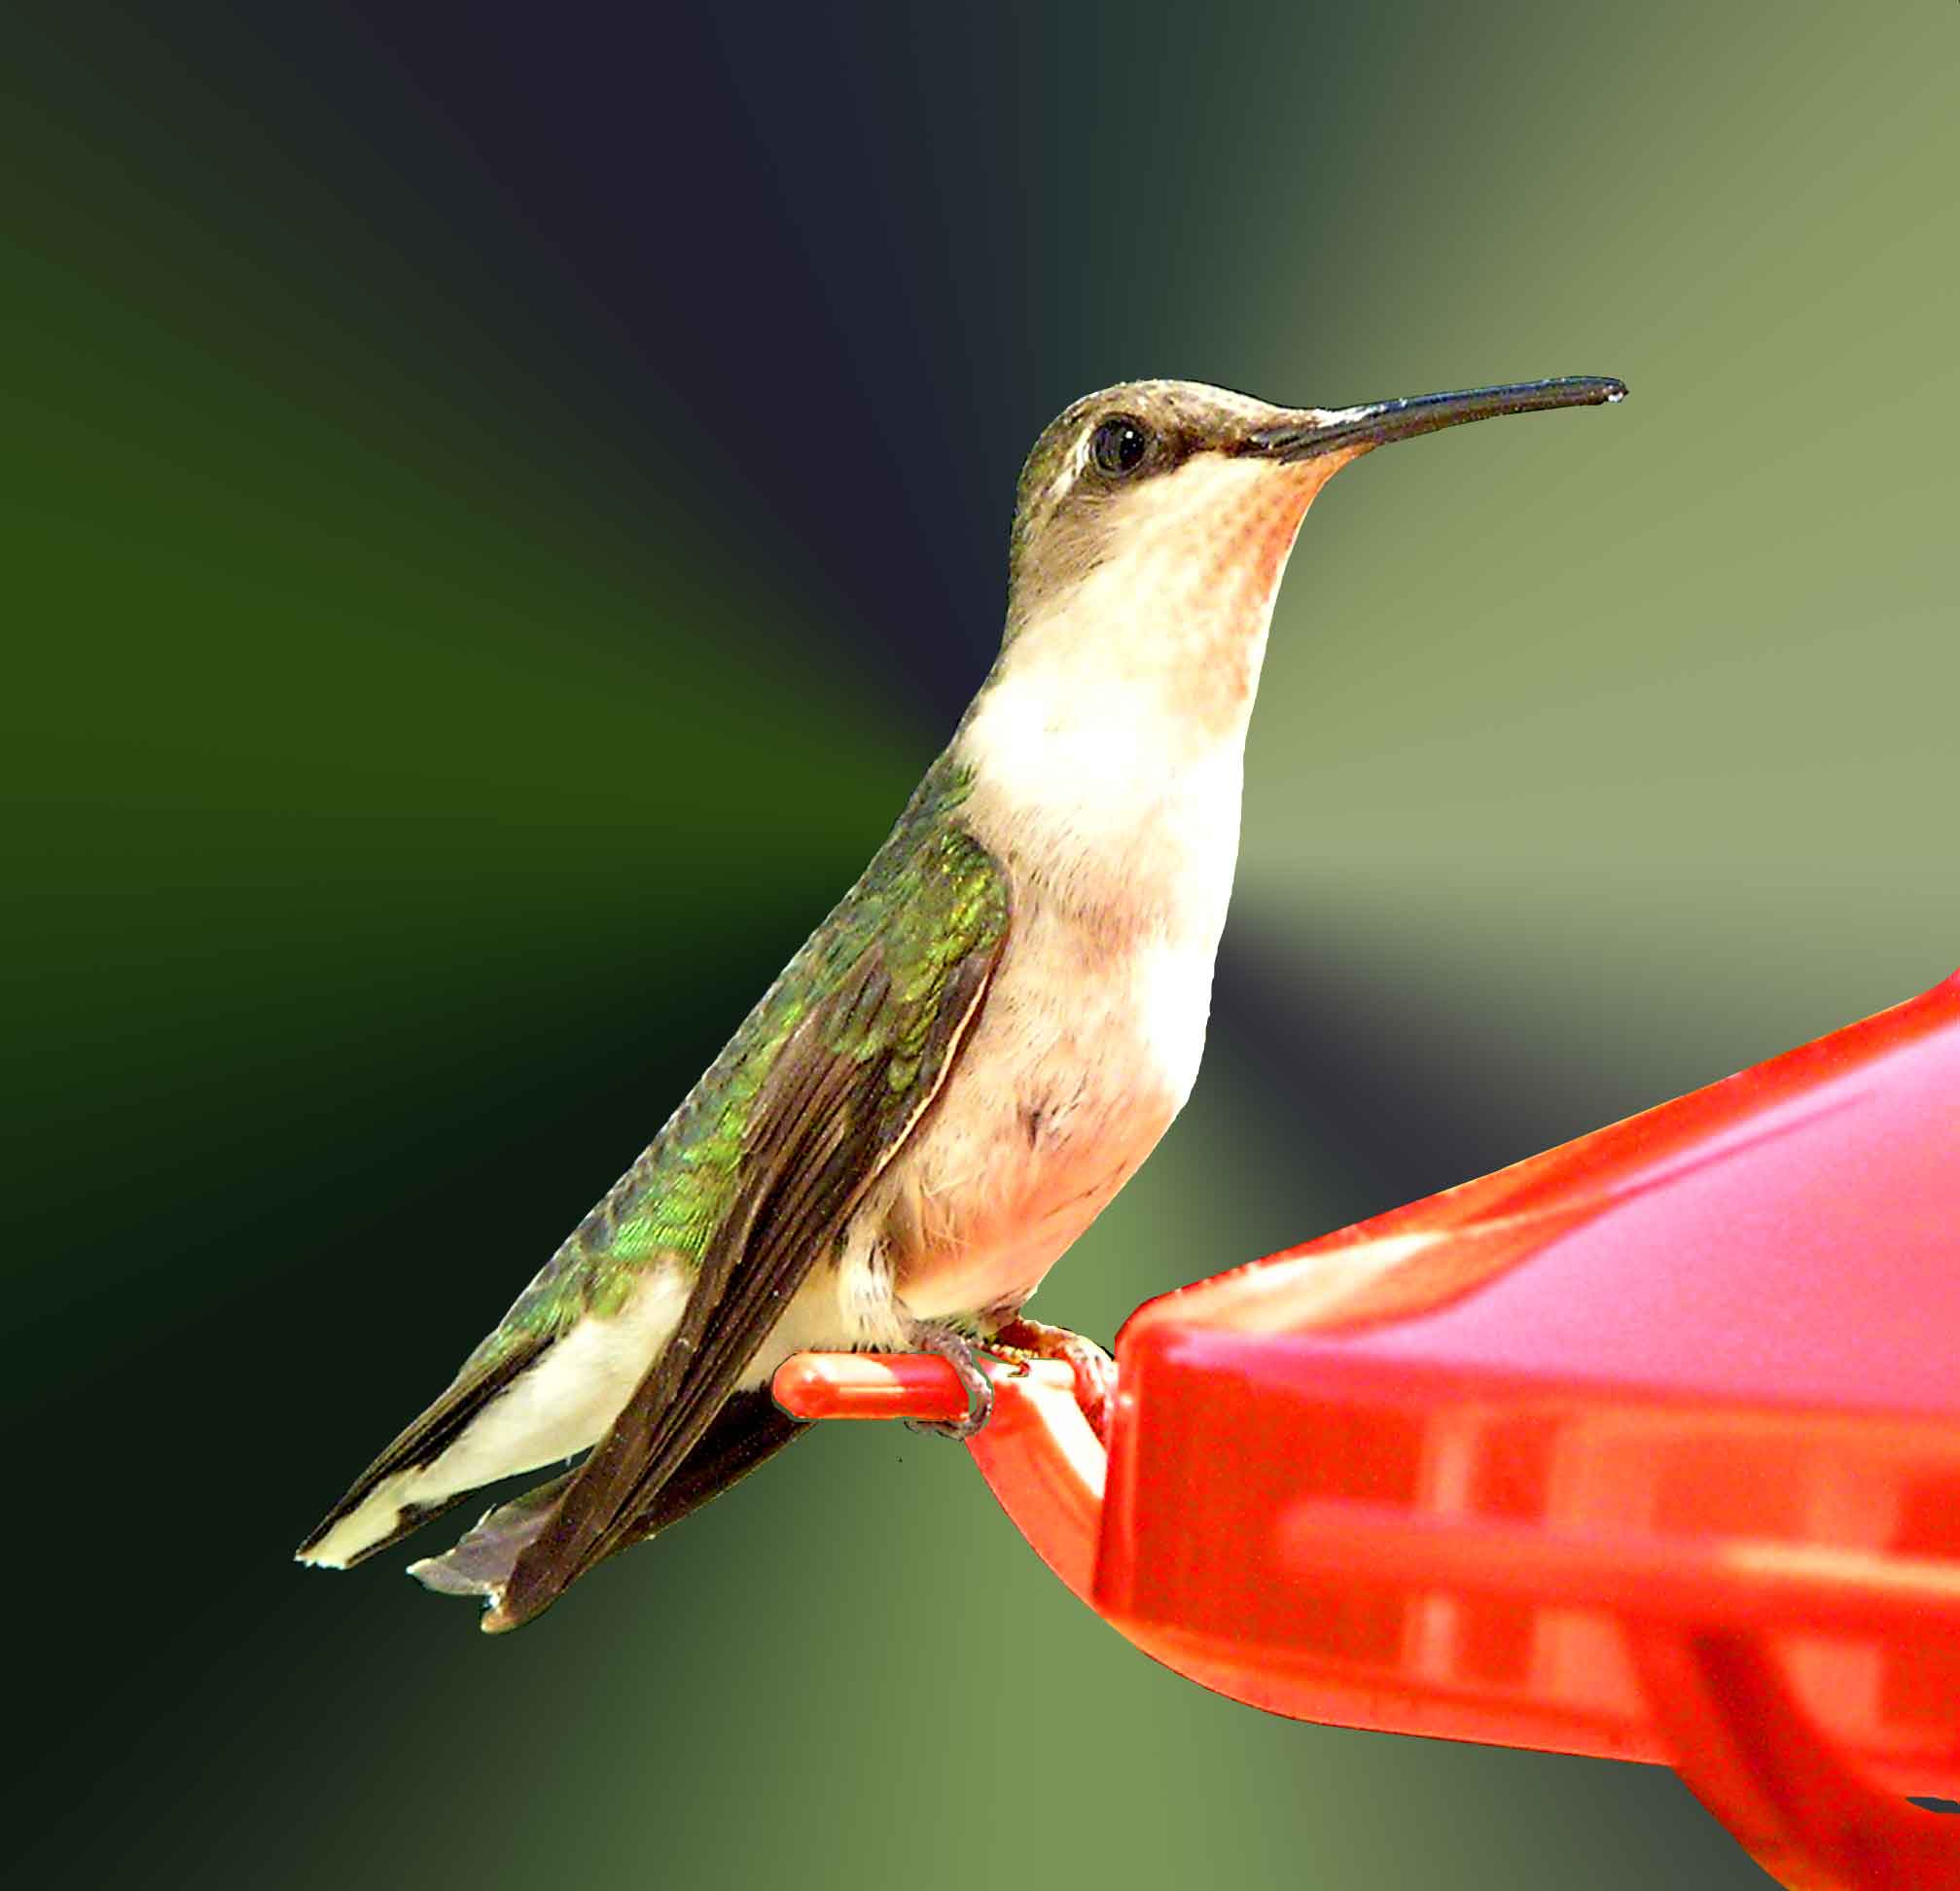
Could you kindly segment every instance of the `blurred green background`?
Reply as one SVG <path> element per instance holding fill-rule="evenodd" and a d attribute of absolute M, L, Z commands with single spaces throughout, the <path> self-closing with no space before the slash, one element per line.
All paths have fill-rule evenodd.
<path fill-rule="evenodd" d="M 1245 851 L 1201 1086 L 1158 1156 L 1047 1286 L 1034 1310 L 1106 1338 L 1145 1296 L 1526 1155 L 1917 992 L 1960 962 L 1953 764 L 1960 642 L 1952 597 L 1960 11 L 1943 7 L 1429 5 L 726 9 L 11 9 L 5 46 L 8 895 L 15 1159 L 7 1250 L 17 1722 L 32 1738 L 10 1837 L 36 1882 L 969 1885 L 1065 1875 L 1112 1885 L 1742 1886 L 1766 1882 L 1664 1771 L 1299 1727 L 1210 1697 L 1134 1654 L 1043 1573 L 954 1449 L 891 1428 L 832 1430 L 656 1547 L 612 1562 L 538 1627 L 494 1645 L 382 1561 L 341 1581 L 294 1570 L 288 1551 L 629 1160 L 876 841 L 984 670 L 997 628 L 1012 477 L 1039 426 L 1087 387 L 1160 373 L 1325 404 L 1576 371 L 1625 376 L 1623 408 L 1466 430 L 1370 459 L 1319 501 L 1283 593 L 1250 755 Z"/>

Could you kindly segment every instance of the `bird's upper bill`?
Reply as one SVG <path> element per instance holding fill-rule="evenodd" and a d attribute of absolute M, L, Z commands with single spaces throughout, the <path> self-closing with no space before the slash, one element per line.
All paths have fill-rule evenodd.
<path fill-rule="evenodd" d="M 1223 449 L 1295 461 L 1337 451 L 1368 448 L 1471 421 L 1563 407 L 1619 403 L 1626 394 L 1625 384 L 1612 377 L 1573 376 L 1384 401 L 1336 410 L 1309 409 L 1284 415 L 1242 434 L 1235 446 L 1222 442 Z"/>

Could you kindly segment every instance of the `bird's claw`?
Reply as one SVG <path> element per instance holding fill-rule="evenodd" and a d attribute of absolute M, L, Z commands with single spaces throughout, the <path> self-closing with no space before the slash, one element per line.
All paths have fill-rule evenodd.
<path fill-rule="evenodd" d="M 1115 1361 L 1106 1350 L 1094 1342 L 1069 1330 L 1018 1317 L 999 1330 L 993 1344 L 1023 1360 L 1051 1360 L 1068 1364 L 1073 1374 L 1076 1401 L 1098 1440 L 1107 1445 L 1110 1413 L 1115 1392 L 1117 1373 Z"/>
<path fill-rule="evenodd" d="M 916 1432 L 926 1432 L 962 1442 L 975 1436 L 990 1418 L 994 1402 L 994 1388 L 980 1365 L 975 1347 L 965 1337 L 945 1329 L 927 1328 L 912 1334 L 912 1343 L 919 1349 L 944 1358 L 957 1374 L 968 1398 L 968 1410 L 964 1419 L 953 1421 L 907 1419 L 907 1426 Z"/>

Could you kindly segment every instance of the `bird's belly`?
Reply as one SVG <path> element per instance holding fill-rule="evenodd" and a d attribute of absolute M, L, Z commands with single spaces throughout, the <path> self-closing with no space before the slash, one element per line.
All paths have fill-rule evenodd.
<path fill-rule="evenodd" d="M 920 1319 L 936 1319 L 1019 1305 L 1142 1163 L 1172 1118 L 1166 1098 L 1152 1107 L 1130 1107 L 1112 1117 L 1093 1134 L 1046 1149 L 1031 1147 L 1025 1136 L 1005 1135 L 980 1159 L 980 1183 L 927 1239 L 900 1250 L 895 1286 L 908 1311 Z"/>
<path fill-rule="evenodd" d="M 1195 1077 L 1208 1009 L 1215 934 L 1181 951 L 1165 946 L 1129 953 L 1069 979 L 1007 971 L 909 1157 L 899 1167 L 888 1221 L 897 1293 L 913 1317 L 938 1318 L 1018 1304 L 1137 1169 L 1174 1119 Z"/>

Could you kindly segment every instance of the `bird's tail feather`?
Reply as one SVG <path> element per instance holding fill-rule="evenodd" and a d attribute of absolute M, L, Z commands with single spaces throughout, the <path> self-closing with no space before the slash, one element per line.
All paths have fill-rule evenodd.
<path fill-rule="evenodd" d="M 799 1436 L 807 1426 L 782 1412 L 765 1388 L 732 1395 L 691 1453 L 640 1511 L 623 1543 L 644 1541 L 687 1516 L 733 1484 Z M 482 1597 L 493 1607 L 484 1623 L 496 1623 L 494 1607 L 520 1554 L 552 1522 L 558 1501 L 577 1474 L 572 1470 L 490 1511 L 445 1553 L 410 1564 L 409 1572 L 432 1591 Z"/>
<path fill-rule="evenodd" d="M 543 1531 L 558 1499 L 576 1473 L 568 1472 L 490 1510 L 448 1552 L 409 1564 L 409 1573 L 434 1592 L 494 1598 L 508 1581 L 517 1555 Z"/>

